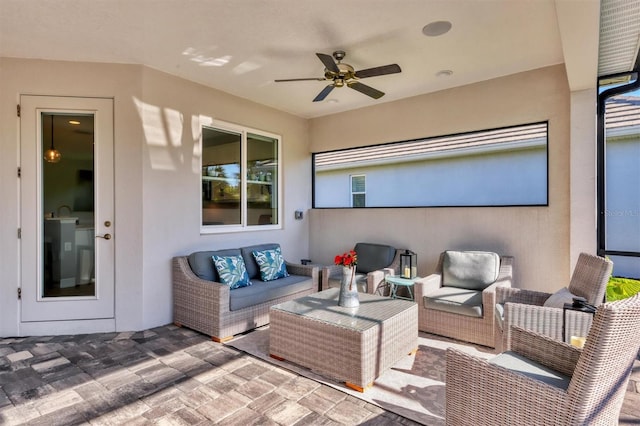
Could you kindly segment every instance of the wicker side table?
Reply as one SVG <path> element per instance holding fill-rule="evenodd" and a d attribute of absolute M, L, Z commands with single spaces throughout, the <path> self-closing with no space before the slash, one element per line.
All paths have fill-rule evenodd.
<path fill-rule="evenodd" d="M 337 305 L 339 289 L 332 289 L 273 306 L 270 310 L 270 356 L 295 363 L 337 380 L 344 381 L 348 387 L 362 392 L 373 384 L 374 380 L 404 356 L 415 352 L 417 348 L 418 328 L 418 316 L 417 303 L 368 294 L 360 294 L 360 306 L 356 308 L 344 308 Z"/>

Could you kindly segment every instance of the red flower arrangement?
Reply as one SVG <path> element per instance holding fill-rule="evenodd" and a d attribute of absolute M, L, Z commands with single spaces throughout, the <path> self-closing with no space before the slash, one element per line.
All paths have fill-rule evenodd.
<path fill-rule="evenodd" d="M 350 252 L 346 252 L 341 255 L 336 255 L 334 259 L 334 263 L 341 266 L 351 268 L 351 277 L 349 283 L 349 291 L 353 290 L 352 289 L 353 280 L 355 273 L 355 268 L 357 264 L 357 253 L 353 250 L 348 251 Z"/>
<path fill-rule="evenodd" d="M 334 263 L 338 265 L 349 267 L 353 267 L 357 265 L 357 254 L 353 249 L 348 252 L 344 253 L 340 255 L 335 256 Z"/>

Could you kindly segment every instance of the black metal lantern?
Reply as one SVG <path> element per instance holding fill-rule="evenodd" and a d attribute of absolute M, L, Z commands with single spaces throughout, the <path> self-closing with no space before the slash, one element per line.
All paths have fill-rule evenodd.
<path fill-rule="evenodd" d="M 417 257 L 416 253 L 409 250 L 405 250 L 405 252 L 400 254 L 400 274 L 402 278 L 412 279 L 416 278 L 417 274 Z"/>

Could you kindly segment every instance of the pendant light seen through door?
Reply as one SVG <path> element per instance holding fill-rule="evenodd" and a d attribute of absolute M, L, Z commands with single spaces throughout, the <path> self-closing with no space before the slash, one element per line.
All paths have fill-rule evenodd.
<path fill-rule="evenodd" d="M 44 154 L 44 158 L 46 162 L 52 163 L 56 163 L 60 161 L 61 157 L 61 153 L 55 149 L 54 144 L 54 116 L 55 115 L 51 114 L 51 140 L 50 149 L 46 150 Z"/>

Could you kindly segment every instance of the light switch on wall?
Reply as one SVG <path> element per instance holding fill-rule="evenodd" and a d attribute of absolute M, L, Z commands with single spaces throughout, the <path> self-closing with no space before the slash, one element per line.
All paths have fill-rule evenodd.
<path fill-rule="evenodd" d="M 303 211 L 301 210 L 296 210 L 294 216 L 296 220 L 302 220 L 303 218 Z"/>

